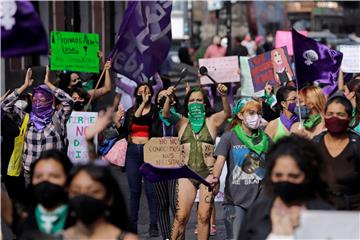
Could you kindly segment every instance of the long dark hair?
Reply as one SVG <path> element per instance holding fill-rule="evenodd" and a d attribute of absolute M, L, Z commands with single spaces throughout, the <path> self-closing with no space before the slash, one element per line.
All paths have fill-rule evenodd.
<path fill-rule="evenodd" d="M 290 135 L 292 136 L 285 137 L 281 139 L 277 142 L 270 148 L 266 156 L 266 168 L 265 183 L 266 189 L 268 194 L 273 195 L 273 184 L 271 180 L 271 175 L 276 162 L 280 157 L 285 156 L 289 156 L 293 158 L 297 165 L 300 169 L 305 175 L 305 179 L 304 184 L 306 184 L 310 194 L 320 197 L 325 198 L 326 196 L 325 192 L 327 185 L 323 179 L 325 172 L 325 167 L 321 153 L 319 151 L 314 144 L 314 143 L 307 139 L 296 135 Z"/>
<path fill-rule="evenodd" d="M 189 101 L 190 95 L 195 92 L 200 92 L 202 93 L 205 106 L 205 116 L 207 117 L 211 116 L 214 112 L 214 111 L 211 107 L 211 105 L 206 93 L 200 88 L 192 88 L 186 95 L 184 102 L 184 116 L 187 117 L 188 117 L 188 106 L 187 108 Z"/>
<path fill-rule="evenodd" d="M 116 180 L 109 166 L 103 165 L 98 165 L 95 163 L 91 163 L 85 165 L 77 166 L 71 174 L 68 180 L 69 186 L 73 179 L 79 172 L 84 171 L 89 174 L 92 179 L 100 183 L 105 187 L 106 191 L 105 200 L 109 200 L 112 199 L 112 203 L 109 210 L 110 215 L 106 217 L 107 221 L 112 224 L 125 231 L 128 231 L 128 217 L 127 210 L 125 202 L 124 197 Z"/>
<path fill-rule="evenodd" d="M 290 92 L 295 91 L 296 91 L 296 89 L 295 87 L 287 86 L 283 86 L 278 89 L 276 93 L 276 97 L 277 103 L 275 107 L 276 111 L 279 112 L 283 110 L 283 108 L 281 104 L 281 102 L 286 101 L 288 97 Z"/>
<path fill-rule="evenodd" d="M 158 105 L 158 99 L 160 92 L 166 90 L 164 87 L 163 89 L 159 90 L 156 95 L 155 98 L 155 102 L 156 110 L 157 112 L 161 110 L 161 109 Z M 175 103 L 174 107 L 178 113 L 179 108 L 179 104 L 178 99 L 175 94 L 174 96 L 173 94 L 173 98 L 176 103 Z"/>
<path fill-rule="evenodd" d="M 130 111 L 128 123 L 127 128 L 127 129 L 130 134 L 130 129 L 134 115 L 140 104 L 136 101 L 135 100 L 135 104 L 127 111 Z M 137 94 L 140 87 L 145 86 L 147 86 L 150 90 L 151 96 L 149 101 L 151 105 L 151 99 L 154 93 L 152 86 L 152 85 L 146 82 L 141 82 L 143 83 L 138 84 L 134 91 L 133 95 L 135 99 L 137 98 Z M 152 111 L 152 110 L 153 109 L 149 110 Z"/>

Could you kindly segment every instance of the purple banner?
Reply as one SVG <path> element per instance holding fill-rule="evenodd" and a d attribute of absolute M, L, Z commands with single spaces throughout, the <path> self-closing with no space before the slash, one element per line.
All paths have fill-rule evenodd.
<path fill-rule="evenodd" d="M 170 49 L 172 39 L 171 36 L 171 13 L 172 5 L 171 1 L 129 1 L 124 17 L 117 36 L 117 40 L 114 48 L 108 57 L 112 59 L 113 64 L 112 69 L 117 72 L 139 83 L 147 80 L 157 72 L 166 58 Z"/>
<path fill-rule="evenodd" d="M 47 34 L 38 15 L 30 2 L 26 1 L 1 1 L 1 57 L 13 57 L 34 54 L 47 54 L 49 48 Z"/>
<path fill-rule="evenodd" d="M 294 55 L 297 84 L 299 88 L 301 88 L 308 83 L 319 85 L 323 90 L 326 95 L 329 95 L 337 89 L 337 78 L 343 55 L 341 52 L 331 49 L 315 40 L 302 35 L 293 29 L 292 32 Z"/>

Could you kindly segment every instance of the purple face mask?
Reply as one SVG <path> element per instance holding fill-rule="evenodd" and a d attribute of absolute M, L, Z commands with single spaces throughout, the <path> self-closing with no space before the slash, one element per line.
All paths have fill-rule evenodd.
<path fill-rule="evenodd" d="M 294 114 L 295 112 L 296 103 L 290 103 L 288 106 L 288 111 L 289 111 Z"/>
<path fill-rule="evenodd" d="M 54 100 L 54 98 L 52 94 L 50 89 L 45 85 L 41 85 L 34 90 L 34 94 L 32 106 L 32 110 L 30 114 L 30 122 L 34 124 L 34 125 L 37 130 L 41 130 L 45 128 L 46 127 L 48 123 L 50 123 L 52 119 L 52 115 L 54 111 L 52 107 Z"/>

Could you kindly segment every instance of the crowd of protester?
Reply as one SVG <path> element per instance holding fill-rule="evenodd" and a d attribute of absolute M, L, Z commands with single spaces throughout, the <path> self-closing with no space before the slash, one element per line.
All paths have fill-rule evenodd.
<path fill-rule="evenodd" d="M 72 72 L 61 72 L 56 79 L 50 79 L 50 71 L 47 66 L 43 84 L 35 87 L 31 94 L 27 91 L 33 84 L 31 67 L 27 70 L 24 82 L 19 88 L 9 91 L 1 99 L 2 140 L 1 144 L 2 206 L 2 219 L 12 230 L 17 239 L 137 239 L 141 193 L 144 186 L 149 212 L 149 237 L 160 236 L 164 239 L 184 239 L 186 228 L 198 190 L 199 200 L 197 212 L 197 239 L 207 239 L 216 233 L 215 222 L 210 223 L 214 207 L 214 198 L 218 191 L 223 167 L 227 166 L 224 197 L 224 220 L 227 239 L 276 239 L 280 236 L 292 235 L 298 226 L 301 213 L 306 209 L 329 210 L 360 210 L 360 75 L 355 73 L 351 80 L 330 96 L 326 96 L 319 86 L 307 86 L 298 90 L 295 82 L 287 82 L 282 86 L 276 87 L 266 84 L 263 97 L 241 96 L 233 102 L 229 101 L 230 87 L 223 84 L 216 85 L 217 100 L 222 103 L 221 109 L 214 111 L 207 86 L 192 88 L 188 86 L 184 103 L 178 103 L 175 86 L 156 90 L 151 83 L 139 83 L 133 92 L 134 105 L 125 110 L 121 104 L 114 103 L 110 108 L 100 110 L 97 120 L 86 132 L 89 159 L 87 164 L 73 165 L 66 154 L 68 145 L 66 125 L 73 111 L 90 111 L 94 101 L 111 92 L 111 61 L 104 64 L 105 82 L 97 85 L 95 76 Z M 178 137 L 184 158 L 183 163 L 209 183 L 210 188 L 196 179 L 180 178 L 152 183 L 144 178 L 140 168 L 144 162 L 144 145 L 153 137 Z M 270 36 L 253 40 L 249 34 L 243 38 L 237 37 L 232 55 L 255 55 L 272 49 Z M 222 57 L 227 52 L 219 37 L 215 37 L 212 44 L 202 53 L 207 57 Z M 13 154 L 20 152 L 22 172 L 17 176 L 8 176 L 8 166 Z M 123 192 L 114 174 L 113 168 L 125 170 L 130 192 Z M 128 145 L 125 155 L 109 161 L 106 155 L 121 142 Z M 17 149 L 13 139 L 24 133 L 23 149 Z M 190 64 L 197 63 L 182 49 L 183 58 Z M 98 150 L 93 144 L 98 137 Z M 219 143 L 215 146 L 216 137 L 220 137 Z"/>

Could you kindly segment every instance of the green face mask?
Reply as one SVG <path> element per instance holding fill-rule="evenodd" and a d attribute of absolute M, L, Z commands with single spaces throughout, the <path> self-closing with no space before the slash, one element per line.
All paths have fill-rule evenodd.
<path fill-rule="evenodd" d="M 205 108 L 204 104 L 198 103 L 192 103 L 188 105 L 188 115 L 189 119 L 192 129 L 195 133 L 195 134 L 199 133 L 203 126 L 205 121 Z"/>

